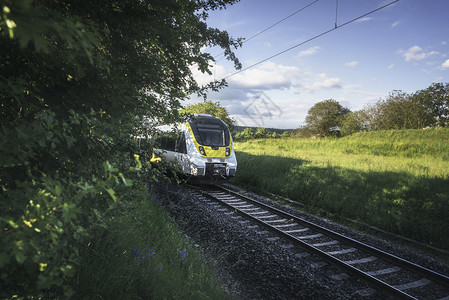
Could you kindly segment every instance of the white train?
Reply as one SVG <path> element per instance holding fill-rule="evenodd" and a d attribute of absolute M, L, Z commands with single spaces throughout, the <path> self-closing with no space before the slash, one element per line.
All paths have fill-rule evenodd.
<path fill-rule="evenodd" d="M 219 119 L 210 115 L 202 114 L 196 114 L 185 123 L 177 126 L 159 126 L 154 143 L 154 153 L 155 155 L 174 163 L 181 168 L 182 172 L 191 177 L 208 180 L 225 179 L 232 177 L 236 174 L 237 166 L 237 162 L 234 150 L 232 138 L 227 125 Z"/>

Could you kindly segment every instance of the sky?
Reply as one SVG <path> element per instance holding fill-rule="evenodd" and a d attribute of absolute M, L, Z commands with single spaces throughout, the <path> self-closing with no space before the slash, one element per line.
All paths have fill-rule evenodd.
<path fill-rule="evenodd" d="M 231 62 L 224 59 L 219 48 L 209 48 L 202 50 L 214 56 L 216 61 L 211 66 L 212 76 L 205 75 L 193 69 L 196 80 L 202 85 L 212 80 L 226 78 L 228 86 L 218 92 L 210 92 L 207 99 L 222 104 L 240 126 L 291 129 L 304 125 L 308 110 L 318 102 L 332 98 L 351 111 L 356 111 L 387 97 L 395 90 L 411 93 L 424 89 L 436 82 L 449 83 L 449 0 L 402 0 L 368 15 L 362 16 L 393 1 L 388 0 L 242 0 L 224 10 L 211 12 L 207 20 L 208 26 L 227 31 L 233 38 L 246 38 L 241 48 L 234 50 L 245 70 L 238 73 Z M 184 105 L 197 103 L 204 100 L 193 96 Z M 287 19 L 258 35 L 250 38 L 287 17 Z M 278 54 L 293 47 L 290 51 Z"/>

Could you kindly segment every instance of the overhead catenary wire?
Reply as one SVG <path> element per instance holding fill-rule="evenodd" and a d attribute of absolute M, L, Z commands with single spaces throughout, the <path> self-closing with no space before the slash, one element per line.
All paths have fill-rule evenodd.
<path fill-rule="evenodd" d="M 222 79 L 226 79 L 230 77 L 238 74 L 256 66 L 271 59 L 283 54 L 289 51 L 305 44 L 309 42 L 327 34 L 331 32 L 347 25 L 363 18 L 371 14 L 387 7 L 401 0 L 396 0 L 389 3 L 355 18 L 348 21 L 339 25 L 335 22 L 335 27 L 330 29 L 315 36 L 295 45 L 275 54 L 269 57 L 255 63 L 249 66 L 235 72 L 222 78 Z"/>
<path fill-rule="evenodd" d="M 304 10 L 314 4 L 318 2 L 320 0 L 316 0 L 299 9 L 289 15 L 285 17 L 279 21 L 260 31 L 252 36 L 242 41 L 242 44 L 245 43 L 254 38 L 265 32 L 281 23 L 291 17 Z M 221 53 L 214 56 L 214 59 L 224 54 L 224 52 Z M 220 59 L 216 61 L 218 61 L 222 59 L 221 57 Z"/>
<path fill-rule="evenodd" d="M 265 32 L 279 24 L 289 18 L 298 13 L 302 11 L 319 1 L 320 0 L 316 0 L 303 7 L 292 13 L 286 17 L 270 26 L 263 30 L 250 37 L 249 38 L 244 40 L 243 42 L 247 42 L 252 39 Z"/>

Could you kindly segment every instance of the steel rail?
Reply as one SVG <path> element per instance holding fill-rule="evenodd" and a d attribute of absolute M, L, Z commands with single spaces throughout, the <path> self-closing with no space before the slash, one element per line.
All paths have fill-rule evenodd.
<path fill-rule="evenodd" d="M 343 269 L 348 271 L 355 275 L 364 279 L 373 287 L 379 290 L 384 291 L 401 299 L 418 299 L 414 297 L 362 271 L 323 251 L 301 240 L 296 238 L 292 235 L 274 227 L 255 217 L 238 209 L 222 200 L 215 197 L 207 191 L 202 191 L 203 195 L 215 201 L 218 201 L 222 204 L 232 209 L 236 212 L 254 221 L 277 234 L 282 236 L 304 248 L 311 252 L 319 255 L 330 262 L 339 266 Z"/>
<path fill-rule="evenodd" d="M 257 204 L 258 205 L 266 209 L 294 220 L 318 231 L 350 245 L 358 247 L 360 249 L 377 256 L 389 262 L 402 267 L 426 277 L 431 280 L 449 288 L 449 277 L 399 257 L 369 245 L 353 239 L 336 232 L 293 215 L 258 201 L 245 196 L 221 186 L 215 185 L 215 187 L 235 196 Z"/>
<path fill-rule="evenodd" d="M 345 236 L 339 233 L 308 221 L 246 196 L 228 189 L 221 186 L 216 185 L 212 186 L 219 191 L 206 191 L 200 188 L 194 186 L 190 186 L 199 190 L 203 195 L 230 208 L 239 214 L 251 219 L 261 225 L 297 244 L 311 252 L 315 253 L 332 263 L 365 280 L 368 284 L 377 289 L 388 293 L 396 297 L 403 299 L 416 299 L 415 297 L 363 271 L 339 259 L 333 255 L 325 252 L 293 235 L 276 227 L 269 224 L 270 223 L 259 218 L 236 207 L 231 203 L 226 202 L 227 199 L 220 199 L 212 194 L 221 191 L 254 204 L 281 217 L 287 218 L 295 222 L 340 241 L 347 245 L 351 245 L 386 261 L 397 266 L 400 266 L 413 272 L 417 273 L 442 285 L 449 287 L 449 277 L 418 265 L 396 256 L 366 244 Z"/>

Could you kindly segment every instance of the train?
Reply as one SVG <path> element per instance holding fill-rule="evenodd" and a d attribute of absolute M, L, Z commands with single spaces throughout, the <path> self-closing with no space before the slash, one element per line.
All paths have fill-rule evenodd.
<path fill-rule="evenodd" d="M 153 156 L 152 161 L 156 162 L 164 159 L 177 165 L 184 175 L 193 181 L 195 179 L 205 183 L 215 182 L 219 180 L 225 180 L 235 176 L 237 169 L 237 164 L 232 137 L 229 130 L 228 126 L 220 119 L 207 114 L 193 114 L 184 124 L 168 125 L 163 125 L 156 127 L 157 132 L 154 138 L 153 147 Z"/>

